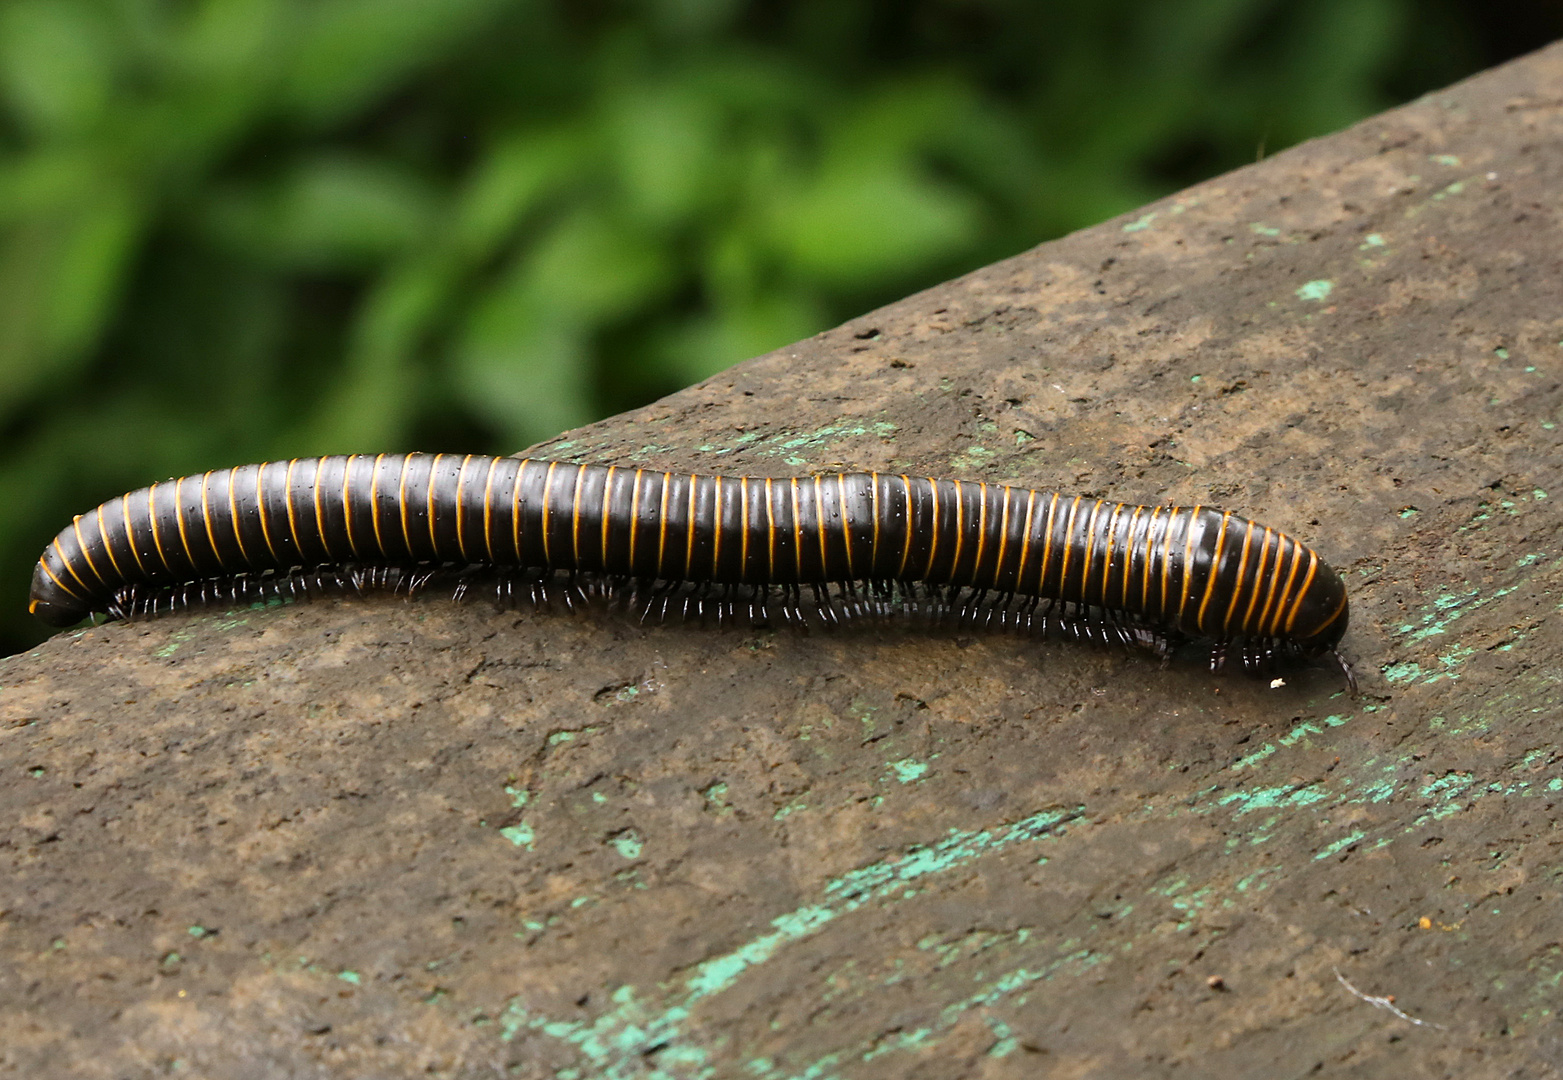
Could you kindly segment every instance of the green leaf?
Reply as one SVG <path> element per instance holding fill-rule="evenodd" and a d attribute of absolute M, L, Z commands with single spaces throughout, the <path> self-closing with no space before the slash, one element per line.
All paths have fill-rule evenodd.
<path fill-rule="evenodd" d="M 718 116 L 709 102 L 684 88 L 629 84 L 618 87 L 606 106 L 604 124 L 610 134 L 614 165 L 627 200 L 627 211 L 650 226 L 667 227 L 687 219 L 712 202 L 728 181 L 719 139 Z"/>
<path fill-rule="evenodd" d="M 0 11 L 0 77 L 9 103 L 20 117 L 37 132 L 48 134 L 86 129 L 100 117 L 109 98 L 115 69 L 110 34 L 99 12 L 69 0 L 25 0 Z"/>
<path fill-rule="evenodd" d="M 589 348 L 580 324 L 558 318 L 526 299 L 497 293 L 478 308 L 454 357 L 454 372 L 461 398 L 474 412 L 498 430 L 508 446 L 519 449 L 561 430 L 591 419 Z"/>
<path fill-rule="evenodd" d="M 487 259 L 502 247 L 527 215 L 537 208 L 548 196 L 584 171 L 591 146 L 589 134 L 572 127 L 541 132 L 522 131 L 502 139 L 473 170 L 458 198 L 454 213 L 453 233 L 456 246 L 468 259 Z"/>
<path fill-rule="evenodd" d="M 0 244 L 0 416 L 8 415 L 39 387 L 57 383 L 71 369 L 88 360 L 85 352 L 116 305 L 121 275 L 142 226 L 140 211 L 117 192 L 108 192 L 97 201 L 76 207 L 71 214 L 38 218 L 6 234 Z"/>
<path fill-rule="evenodd" d="M 515 286 L 560 319 L 586 323 L 607 321 L 648 304 L 672 282 L 672 268 L 665 249 L 627 225 L 585 207 L 559 223 L 528 252 L 524 252 L 520 272 L 525 279 Z"/>
<path fill-rule="evenodd" d="M 777 199 L 770 217 L 770 239 L 794 273 L 831 288 L 866 289 L 910 276 L 920 266 L 947 259 L 973 243 L 981 221 L 979 205 L 969 195 L 931 176 L 907 159 L 889 157 L 863 158 L 841 155 L 807 178 L 793 191 Z"/>
<path fill-rule="evenodd" d="M 649 304 L 672 279 L 664 252 L 634 231 L 584 208 L 558 223 L 532 247 L 519 250 L 508 271 L 473 305 L 453 360 L 465 402 L 519 447 L 590 418 L 590 391 L 593 383 L 592 338 L 610 322 Z"/>
<path fill-rule="evenodd" d="M 415 244 L 429 233 L 439 197 L 412 171 L 386 161 L 359 157 L 324 156 L 304 161 L 274 183 L 231 189 L 213 198 L 204 220 L 213 235 L 235 250 L 282 266 L 317 271 L 370 267 Z"/>
<path fill-rule="evenodd" d="M 263 78 L 268 81 L 276 76 L 278 50 L 287 48 L 289 26 L 293 5 L 286 0 L 206 0 L 193 10 L 175 37 L 171 63 L 183 77 L 209 84 Z"/>
<path fill-rule="evenodd" d="M 502 0 L 309 0 L 294 5 L 299 13 L 298 42 L 291 54 L 286 90 L 287 99 L 298 112 L 315 121 L 332 122 L 357 112 L 378 96 L 385 94 L 416 70 L 449 55 L 454 46 L 506 6 Z"/>

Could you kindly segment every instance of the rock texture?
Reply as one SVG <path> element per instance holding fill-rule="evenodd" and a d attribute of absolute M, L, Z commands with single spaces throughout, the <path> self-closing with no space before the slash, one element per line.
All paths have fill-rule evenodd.
<path fill-rule="evenodd" d="M 208 613 L 66 633 L 0 668 L 0 1071 L 17 1076 L 899 1078 L 1082 1076 L 1556 1076 L 1563 1065 L 1563 908 L 1560 902 L 1563 515 L 1563 47 L 1555 47 L 1404 108 L 954 281 L 539 449 L 565 459 L 767 474 L 868 467 L 1225 506 L 1302 535 L 1343 570 L 1352 589 L 1360 699 L 1324 668 L 1271 685 L 1118 653 L 999 637 L 865 629 L 828 635 L 633 624 L 623 618 L 384 598 Z"/>

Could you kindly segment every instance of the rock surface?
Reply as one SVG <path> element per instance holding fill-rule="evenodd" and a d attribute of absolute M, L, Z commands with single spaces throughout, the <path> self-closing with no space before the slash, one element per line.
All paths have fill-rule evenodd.
<path fill-rule="evenodd" d="M 0 1072 L 33 1077 L 875 1077 L 1559 1075 L 1563 968 L 1560 584 L 1563 580 L 1563 46 L 901 302 L 537 450 L 560 458 L 758 475 L 866 468 L 996 480 L 1127 500 L 1220 504 L 1307 538 L 1348 577 L 1363 695 L 1353 701 L 1327 668 L 1268 684 L 1101 650 L 994 636 L 863 630 L 828 635 L 634 624 L 622 618 L 379 598 L 194 615 L 66 633 L 0 667 Z"/>

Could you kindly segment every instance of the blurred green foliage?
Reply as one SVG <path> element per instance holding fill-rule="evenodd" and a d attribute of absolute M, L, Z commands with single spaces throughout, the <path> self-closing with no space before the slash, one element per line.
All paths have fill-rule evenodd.
<path fill-rule="evenodd" d="M 32 560 L 71 513 L 157 478 L 268 457 L 402 448 L 512 452 L 555 431 L 650 398 L 948 276 L 1138 205 L 1183 184 L 1348 123 L 1482 64 L 1456 6 L 1423 0 L 795 0 L 13 0 L 0 9 L 0 635 L 14 648 L 42 637 L 21 615 Z"/>

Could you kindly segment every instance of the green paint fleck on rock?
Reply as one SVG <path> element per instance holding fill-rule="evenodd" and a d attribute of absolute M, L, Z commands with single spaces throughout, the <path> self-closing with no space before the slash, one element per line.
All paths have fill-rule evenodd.
<path fill-rule="evenodd" d="M 523 821 L 515 825 L 499 829 L 500 835 L 511 841 L 514 845 L 527 848 L 529 851 L 533 848 L 535 837 L 532 827 Z"/>
<path fill-rule="evenodd" d="M 191 638 L 193 631 L 187 630 L 180 630 L 171 634 L 168 643 L 155 650 L 154 655 L 159 658 L 168 658 L 178 651 L 182 644 Z"/>
<path fill-rule="evenodd" d="M 894 771 L 896 780 L 900 783 L 907 784 L 919 781 L 925 776 L 929 769 L 929 765 L 911 758 L 907 758 L 887 763 L 887 767 Z"/>
<path fill-rule="evenodd" d="M 632 829 L 619 834 L 611 838 L 610 843 L 622 857 L 633 860 L 639 858 L 644 848 L 644 841 L 637 832 Z"/>
<path fill-rule="evenodd" d="M 1145 214 L 1135 221 L 1123 226 L 1122 231 L 1127 233 L 1141 231 L 1148 228 L 1159 214 L 1154 211 Z"/>
<path fill-rule="evenodd" d="M 1307 301 L 1323 301 L 1329 297 L 1333 289 L 1333 282 L 1326 279 L 1320 279 L 1307 282 L 1296 290 L 1296 295 L 1301 299 Z"/>
<path fill-rule="evenodd" d="M 1354 830 L 1352 833 L 1326 846 L 1313 856 L 1315 861 L 1322 860 L 1337 854 L 1341 851 L 1364 838 L 1366 834 L 1360 830 Z"/>
<path fill-rule="evenodd" d="M 1384 667 L 1381 672 L 1387 680 L 1393 682 L 1400 682 L 1413 681 L 1419 678 L 1423 672 L 1420 665 L 1414 662 L 1402 662 Z"/>

